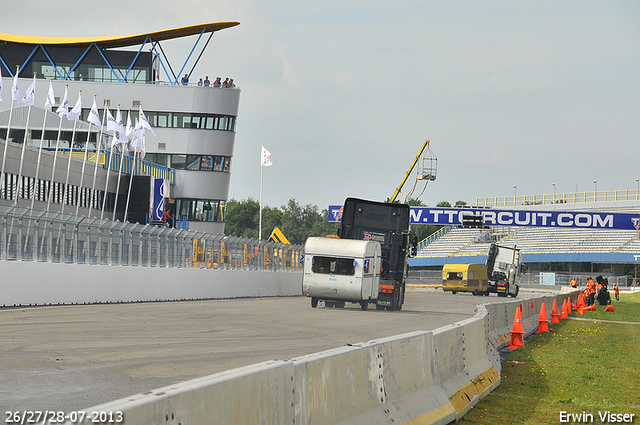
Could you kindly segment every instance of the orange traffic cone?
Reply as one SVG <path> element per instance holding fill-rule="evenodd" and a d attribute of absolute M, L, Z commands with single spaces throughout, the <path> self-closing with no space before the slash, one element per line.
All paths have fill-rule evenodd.
<path fill-rule="evenodd" d="M 553 324 L 560 323 L 559 318 L 559 316 L 557 308 L 557 303 L 555 299 L 554 298 L 552 310 L 551 321 L 550 323 Z"/>
<path fill-rule="evenodd" d="M 565 299 L 561 308 L 560 317 L 560 319 L 568 319 L 567 308 L 566 303 L 567 305 L 566 299 Z"/>
<path fill-rule="evenodd" d="M 596 309 L 595 304 L 593 304 L 589 306 L 584 308 L 583 311 L 596 311 Z"/>
<path fill-rule="evenodd" d="M 538 319 L 539 325 L 536 333 L 545 332 L 549 332 L 548 325 L 549 320 L 547 318 L 546 308 L 544 302 L 542 302 L 539 320 Z"/>
<path fill-rule="evenodd" d="M 579 294 L 577 304 L 577 308 L 575 309 L 578 309 L 586 307 L 586 304 L 584 294 L 580 293 L 582 294 Z"/>
<path fill-rule="evenodd" d="M 584 315 L 584 308 L 580 307 L 582 308 L 580 308 L 577 310 L 577 314 L 582 315 Z"/>
<path fill-rule="evenodd" d="M 524 342 L 523 337 L 524 333 L 523 328 L 521 317 L 521 310 L 519 306 L 516 310 L 514 321 L 513 328 L 511 332 L 511 340 L 510 345 L 505 348 L 510 349 L 516 349 L 524 346 Z"/>
<path fill-rule="evenodd" d="M 571 314 L 572 312 L 571 304 L 571 300 L 569 297 L 567 300 L 567 314 Z"/>
<path fill-rule="evenodd" d="M 614 306 L 612 305 L 607 305 L 605 309 L 603 310 L 606 312 L 614 312 Z"/>

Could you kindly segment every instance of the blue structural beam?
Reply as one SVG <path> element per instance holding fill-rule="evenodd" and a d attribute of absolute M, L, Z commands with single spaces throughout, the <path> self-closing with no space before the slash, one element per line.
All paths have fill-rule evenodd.
<path fill-rule="evenodd" d="M 570 262 L 574 263 L 578 262 L 591 263 L 640 263 L 640 252 L 636 253 L 609 253 L 568 252 L 564 253 L 522 253 L 523 263 L 560 262 Z M 463 263 L 474 264 L 484 264 L 487 259 L 487 255 L 479 255 L 475 256 L 428 257 L 415 257 L 409 259 L 409 267 L 441 266 L 448 264 L 459 264 Z"/>

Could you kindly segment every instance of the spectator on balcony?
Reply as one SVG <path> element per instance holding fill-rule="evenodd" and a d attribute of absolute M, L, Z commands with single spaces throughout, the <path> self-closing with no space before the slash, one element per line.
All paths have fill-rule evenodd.
<path fill-rule="evenodd" d="M 204 81 L 204 85 L 205 87 L 209 87 L 210 85 L 210 81 L 208 76 L 206 76 Z"/>
<path fill-rule="evenodd" d="M 230 80 L 229 78 L 228 87 L 230 88 L 234 88 L 236 87 L 234 83 L 232 77 Z"/>
<path fill-rule="evenodd" d="M 185 86 L 189 84 L 189 79 L 188 74 L 185 74 L 185 75 L 182 79 L 181 81 L 182 85 L 186 85 Z"/>
<path fill-rule="evenodd" d="M 221 77 L 217 77 L 213 84 L 215 88 L 216 87 L 220 87 L 221 85 Z"/>
<path fill-rule="evenodd" d="M 227 77 L 222 84 L 222 86 L 226 88 L 227 87 L 228 87 L 229 82 L 229 78 Z"/>
<path fill-rule="evenodd" d="M 197 84 L 199 85 L 197 86 L 203 86 L 203 82 L 202 78 L 200 78 Z"/>

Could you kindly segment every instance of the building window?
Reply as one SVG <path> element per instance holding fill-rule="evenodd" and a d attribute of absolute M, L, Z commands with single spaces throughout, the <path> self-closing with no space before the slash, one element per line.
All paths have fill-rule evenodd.
<path fill-rule="evenodd" d="M 189 221 L 222 222 L 224 221 L 225 205 L 227 204 L 222 200 L 211 200 L 189 199 L 176 199 L 176 212 L 179 216 L 184 217 Z"/>
<path fill-rule="evenodd" d="M 174 154 L 172 155 L 171 156 L 171 168 L 173 168 L 177 170 L 184 169 L 185 169 L 186 163 L 186 157 L 188 156 L 181 154 Z"/>
<path fill-rule="evenodd" d="M 225 156 L 199 155 L 171 154 L 160 154 L 150 153 L 145 156 L 145 160 L 153 163 L 178 170 L 201 171 L 211 171 L 230 172 L 230 167 L 231 157 Z"/>

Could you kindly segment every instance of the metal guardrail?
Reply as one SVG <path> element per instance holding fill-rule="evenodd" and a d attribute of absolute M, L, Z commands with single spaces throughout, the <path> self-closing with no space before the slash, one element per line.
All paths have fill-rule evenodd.
<path fill-rule="evenodd" d="M 515 206 L 522 206 L 552 204 L 566 204 L 623 201 L 636 201 L 640 200 L 640 189 L 636 190 L 615 190 L 593 191 L 535 195 L 510 196 L 498 197 L 482 197 L 476 198 L 475 206 L 480 207 L 488 207 L 495 208 Z"/>
<path fill-rule="evenodd" d="M 268 241 L 206 233 L 190 230 L 106 220 L 56 212 L 35 211 L 25 208 L 2 206 L 0 210 L 0 260 L 49 262 L 57 263 L 172 268 L 186 268 L 302 272 L 300 260 L 304 247 L 300 245 L 288 245 Z"/>

